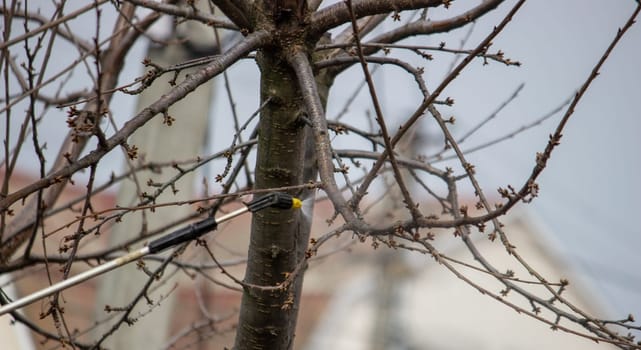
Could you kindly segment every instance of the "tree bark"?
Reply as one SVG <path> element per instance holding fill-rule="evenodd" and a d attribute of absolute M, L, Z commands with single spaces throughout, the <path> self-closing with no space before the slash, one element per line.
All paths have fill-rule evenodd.
<path fill-rule="evenodd" d="M 262 189 L 303 184 L 304 144 L 304 125 L 302 121 L 301 98 L 294 83 L 295 77 L 291 71 L 275 53 L 265 50 L 257 57 L 261 68 L 261 101 L 270 100 L 261 113 L 256 171 L 256 189 Z M 305 249 L 309 231 L 303 232 L 299 212 L 268 208 L 253 215 L 252 228 L 245 282 L 251 285 L 269 287 L 281 284 L 295 268 L 298 262 L 297 252 Z M 236 338 L 236 349 L 286 349 L 291 347 L 293 334 L 290 330 L 294 325 L 298 306 L 295 302 L 295 292 L 291 287 L 275 290 L 263 290 L 259 287 L 250 287 L 245 289 L 242 300 L 238 334 Z"/>
<path fill-rule="evenodd" d="M 248 284 L 244 289 L 234 349 L 291 349 L 293 345 L 305 265 L 305 255 L 309 240 L 311 222 L 300 211 L 273 209 L 267 209 L 253 214 L 247 267 L 244 282 Z M 265 47 L 256 55 L 261 72 L 261 103 L 269 100 L 260 117 L 258 151 L 255 169 L 256 189 L 263 189 L 304 184 L 317 178 L 317 169 L 313 138 L 306 122 L 306 112 L 295 74 L 285 57 L 292 45 L 300 45 L 312 48 L 314 44 L 302 42 L 303 31 L 298 31 L 302 13 L 281 13 L 282 8 L 271 7 L 268 0 L 264 5 L 267 13 L 272 14 L 271 23 L 280 28 L 281 40 L 270 47 Z M 331 79 L 319 76 L 321 100 L 325 103 Z M 312 190 L 302 190 L 291 193 L 304 199 L 314 196 Z M 283 283 L 293 274 L 290 283 Z M 283 38 L 289 35 L 291 40 Z"/>

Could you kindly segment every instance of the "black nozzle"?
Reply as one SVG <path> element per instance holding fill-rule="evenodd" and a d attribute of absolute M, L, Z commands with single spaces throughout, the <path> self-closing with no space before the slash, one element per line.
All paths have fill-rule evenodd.
<path fill-rule="evenodd" d="M 248 208 L 251 212 L 255 212 L 266 208 L 271 207 L 282 209 L 289 209 L 295 206 L 296 201 L 300 201 L 292 196 L 286 193 L 280 192 L 273 192 L 259 198 L 255 199 L 250 202 L 246 204 Z"/>

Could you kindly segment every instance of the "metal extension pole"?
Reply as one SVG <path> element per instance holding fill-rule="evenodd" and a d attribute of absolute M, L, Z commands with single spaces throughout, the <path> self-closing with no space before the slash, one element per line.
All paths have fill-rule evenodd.
<path fill-rule="evenodd" d="M 0 316 L 15 310 L 58 292 L 76 285 L 82 282 L 127 264 L 149 254 L 157 253 L 165 249 L 198 237 L 199 236 L 216 228 L 217 224 L 229 220 L 250 210 L 249 207 L 244 207 L 215 219 L 209 218 L 179 230 L 153 241 L 149 245 L 103 264 L 74 276 L 24 297 L 0 307 Z"/>
<path fill-rule="evenodd" d="M 281 209 L 299 209 L 302 204 L 301 200 L 285 193 L 279 192 L 273 192 L 261 197 L 257 198 L 246 204 L 246 207 L 241 208 L 217 218 L 211 217 L 187 226 L 155 240 L 148 245 L 140 249 L 86 271 L 36 292 L 0 307 L 0 316 L 75 285 L 129 263 L 147 255 L 158 253 L 166 249 L 191 240 L 216 229 L 219 223 L 229 220 L 249 211 L 254 212 L 270 207 Z"/>
<path fill-rule="evenodd" d="M 0 307 L 0 315 L 10 312 L 32 303 L 40 299 L 51 295 L 62 290 L 69 288 L 93 277 L 102 274 L 129 263 L 150 253 L 148 247 L 143 247 L 143 248 L 103 264 L 43 289 L 10 303 Z"/>

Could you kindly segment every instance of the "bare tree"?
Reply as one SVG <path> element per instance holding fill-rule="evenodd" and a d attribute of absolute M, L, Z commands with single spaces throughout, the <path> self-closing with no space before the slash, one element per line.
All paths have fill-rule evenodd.
<path fill-rule="evenodd" d="M 539 192 L 537 181 L 560 142 L 564 128 L 609 55 L 639 15 L 640 4 L 617 32 L 576 94 L 564 107 L 564 114 L 544 148 L 536 154 L 530 175 L 518 186 L 499 189 L 500 198 L 493 204 L 492 189 L 482 188 L 463 148 L 450 129 L 455 119 L 442 116 L 455 100 L 442 92 L 475 61 L 496 62 L 509 66 L 520 65 L 490 45 L 508 26 L 525 1 L 517 1 L 483 39 L 456 49 L 443 43 L 434 47 L 405 44 L 400 41 L 466 28 L 504 3 L 500 0 L 465 3 L 462 10 L 437 21 L 428 18 L 432 10 L 446 10 L 452 5 L 450 0 L 370 0 L 338 1 L 324 6 L 320 0 L 211 1 L 210 11 L 197 10 L 193 2 L 128 0 L 120 1 L 97 0 L 84 4 L 62 1 L 43 7 L 37 2 L 4 1 L 2 8 L 4 22 L 0 66 L 4 86 L 2 100 L 4 135 L 0 246 L 0 273 L 47 270 L 49 282 L 72 275 L 72 268 L 111 260 L 158 235 L 172 230 L 192 220 L 216 213 L 251 193 L 257 198 L 273 191 L 286 191 L 310 203 L 329 199 L 336 213 L 329 220 L 339 226 L 310 240 L 310 220 L 298 211 L 269 209 L 253 213 L 244 278 L 231 273 L 204 240 L 197 240 L 197 249 L 207 252 L 207 262 L 190 262 L 181 245 L 171 255 L 149 257 L 138 264 L 149 276 L 129 305 L 105 306 L 108 316 L 96 318 L 96 323 L 109 325 L 94 337 L 67 327 L 66 303 L 56 292 L 40 315 L 55 325 L 54 333 L 15 311 L 12 318 L 30 327 L 39 336 L 78 348 L 98 348 L 124 325 L 135 325 L 134 305 L 148 302 L 150 316 L 160 301 L 148 297 L 168 276 L 169 266 L 186 274 L 206 272 L 212 265 L 222 270 L 227 279 L 219 284 L 242 291 L 242 300 L 237 317 L 234 348 L 292 349 L 306 265 L 335 237 L 348 232 L 355 241 L 370 241 L 374 245 L 426 254 L 474 288 L 513 309 L 557 329 L 628 349 L 640 347 L 628 333 L 639 329 L 631 317 L 621 320 L 604 320 L 588 314 L 565 298 L 568 280 L 551 281 L 537 272 L 516 250 L 499 219 L 520 203 L 533 201 Z M 235 114 L 233 94 L 228 95 L 232 112 L 229 121 L 215 125 L 234 137 L 231 146 L 189 159 L 179 159 L 163 164 L 147 162 L 129 138 L 148 123 L 164 123 L 169 127 L 190 115 L 169 115 L 168 108 L 214 77 L 222 76 L 227 84 L 226 71 L 242 60 L 252 60 L 260 70 L 260 85 L 243 88 L 261 96 L 252 117 Z M 210 25 L 213 42 L 222 30 L 238 33 L 239 40 L 215 55 L 164 66 L 145 59 L 146 74 L 138 78 L 122 75 L 129 52 L 163 14 L 178 22 L 197 21 Z M 325 112 L 334 80 L 352 66 L 359 70 L 373 110 L 368 130 L 350 118 L 329 119 Z M 372 71 L 380 65 L 394 65 L 410 77 L 422 99 L 400 122 L 383 113 Z M 152 231 L 143 224 L 120 245 L 96 248 L 89 244 L 128 214 L 173 205 L 195 205 L 191 215 Z M 433 243 L 435 229 L 448 231 L 464 244 L 477 262 L 476 270 L 491 276 L 504 286 L 500 292 L 489 289 L 462 274 L 460 263 L 443 254 Z M 152 183 L 136 179 L 138 204 L 99 210 L 94 207 L 95 195 L 147 170 L 172 174 L 166 182 Z M 404 220 L 383 224 L 367 212 L 381 174 L 390 174 L 402 203 Z M 223 169 L 203 184 L 202 197 L 187 201 L 159 203 L 159 195 L 173 190 L 184 175 L 199 170 L 220 159 Z M 173 88 L 121 124 L 114 118 L 115 98 L 139 94 L 167 74 Z M 405 156 L 398 148 L 417 135 L 417 121 L 428 118 L 442 141 L 443 151 L 431 157 Z M 516 276 L 491 263 L 476 247 L 470 236 L 478 231 L 491 240 L 497 239 L 530 276 Z M 426 81 L 422 70 L 394 52 L 409 52 L 425 62 L 437 54 L 460 56 L 442 81 Z M 40 178 L 17 189 L 12 181 L 20 156 L 31 151 Z M 49 120 L 60 110 L 67 112 L 67 133 L 55 153 L 45 149 L 46 129 L 61 122 Z M 105 156 L 121 153 L 129 159 L 129 168 L 102 184 L 96 180 L 104 169 Z M 84 195 L 63 204 L 59 199 L 66 187 L 82 178 L 80 172 L 87 172 Z M 56 62 L 55 48 L 61 46 L 77 52 L 74 62 Z M 461 203 L 461 183 L 474 189 L 475 205 L 469 208 Z M 348 134 L 359 148 L 341 149 L 333 145 L 334 136 Z M 84 31 L 73 23 L 80 18 L 91 18 L 96 27 Z M 434 163 L 448 151 L 457 164 L 440 167 Z M 215 316 L 190 322 L 215 331 Z M 61 225 L 51 223 L 62 212 L 74 212 L 74 218 Z M 417 205 L 430 200 L 441 208 L 437 215 Z M 212 182 L 222 183 L 222 189 L 211 195 Z M 71 84 L 79 73 L 88 78 L 80 84 Z M 532 308 L 524 308 L 510 298 L 525 300 Z M 390 23 L 392 29 L 382 30 L 381 23 Z M 582 332 L 568 326 L 566 322 L 582 327 Z M 156 44 L 179 45 L 181 40 Z M 64 227 L 74 229 L 61 238 Z M 177 74 L 197 67 L 187 75 Z M 54 275 L 60 264 L 61 276 Z"/>

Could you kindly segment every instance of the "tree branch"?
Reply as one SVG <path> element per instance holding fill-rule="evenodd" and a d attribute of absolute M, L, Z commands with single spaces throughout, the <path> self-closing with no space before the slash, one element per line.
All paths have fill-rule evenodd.
<path fill-rule="evenodd" d="M 500 5 L 505 0 L 484 0 L 481 4 L 457 16 L 443 20 L 433 21 L 419 20 L 382 34 L 372 39 L 371 42 L 376 43 L 393 43 L 415 35 L 423 35 L 446 32 L 463 26 L 477 19 Z M 379 50 L 375 48 L 369 48 L 364 53 L 369 55 Z"/>
<path fill-rule="evenodd" d="M 252 18 L 251 9 L 251 5 L 245 0 L 211 0 L 224 14 L 228 18 L 237 26 L 242 30 L 243 29 L 252 30 L 253 28 L 252 24 L 249 19 Z"/>
<path fill-rule="evenodd" d="M 164 95 L 125 124 L 120 130 L 107 140 L 105 147 L 100 147 L 74 162 L 58 170 L 52 172 L 45 177 L 28 185 L 0 200 L 0 210 L 5 210 L 15 202 L 38 190 L 58 183 L 66 179 L 79 170 L 97 163 L 101 158 L 115 147 L 125 143 L 128 137 L 136 130 L 156 115 L 166 110 L 174 103 L 183 98 L 202 84 L 223 71 L 238 60 L 264 43 L 268 37 L 268 32 L 260 31 L 249 35 L 242 41 L 220 56 L 201 70 L 192 74 L 168 93 Z M 0 255 L 5 263 L 25 238 L 25 230 L 16 232 L 17 228 L 22 227 L 22 223 L 18 223 L 14 220 L 8 228 L 9 238 L 3 242 L 0 248 Z"/>
<path fill-rule="evenodd" d="M 461 63 L 443 80 L 430 96 L 426 98 L 407 121 L 403 124 L 395 135 L 392 140 L 392 145 L 396 144 L 405 134 L 416 121 L 424 114 L 426 109 L 436 101 L 436 99 L 444 90 L 463 70 L 478 54 L 486 50 L 493 40 L 505 27 L 511 20 L 516 12 L 518 11 L 525 1 L 521 0 L 516 4 L 504 18 L 480 44 L 465 57 Z M 369 186 L 376 176 L 376 172 L 382 167 L 383 161 L 379 160 L 373 166 L 368 175 L 364 180 L 358 192 L 352 199 L 351 205 L 355 206 L 360 201 L 367 191 Z M 388 152 L 387 148 L 384 152 Z"/>
<path fill-rule="evenodd" d="M 327 123 L 321 101 L 317 90 L 315 78 L 309 60 L 303 51 L 299 50 L 292 53 L 288 58 L 290 64 L 295 72 L 308 115 L 311 119 L 318 163 L 319 175 L 321 179 L 323 188 L 334 205 L 336 210 L 342 215 L 346 222 L 355 223 L 357 220 L 353 212 L 349 209 L 345 200 L 339 190 L 334 177 L 334 168 L 332 158 L 331 142 L 329 138 Z"/>
<path fill-rule="evenodd" d="M 369 71 L 362 48 L 359 30 L 353 7 L 353 1 L 347 0 L 346 3 L 350 14 L 353 33 L 357 49 L 357 53 L 362 70 L 366 80 L 372 102 L 376 115 L 376 120 L 380 128 L 385 146 L 388 150 L 387 155 L 390 161 L 394 173 L 394 177 L 400 190 L 407 208 L 411 213 L 414 220 L 423 217 L 410 195 L 407 187 L 400 171 L 394 152 L 394 147 L 391 143 L 389 134 L 376 91 L 373 80 Z"/>
<path fill-rule="evenodd" d="M 445 1 L 437 0 L 361 0 L 353 2 L 353 9 L 356 20 L 368 16 L 382 14 L 394 11 L 401 11 L 417 9 L 429 7 L 437 7 L 443 4 Z M 343 24 L 350 22 L 350 14 L 347 6 L 343 1 L 314 13 L 311 17 L 310 33 L 318 35 L 323 33 L 328 30 Z"/>
<path fill-rule="evenodd" d="M 0 50 L 13 45 L 24 40 L 32 37 L 42 32 L 66 22 L 83 14 L 109 1 L 107 0 L 98 0 L 88 5 L 77 10 L 67 15 L 46 23 L 39 27 L 31 30 L 23 34 L 13 38 L 5 42 L 0 42 Z M 6 10 L 3 6 L 2 8 L 2 14 Z"/>
<path fill-rule="evenodd" d="M 182 5 L 175 5 L 168 3 L 143 0 L 125 0 L 136 5 L 150 9 L 159 12 L 175 16 L 184 17 L 182 18 L 196 20 L 215 27 L 236 30 L 240 29 L 235 24 L 231 22 L 226 18 L 213 15 L 202 11 L 198 11 L 197 7 Z"/>

